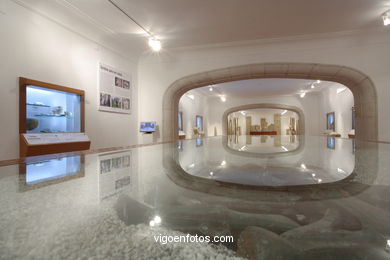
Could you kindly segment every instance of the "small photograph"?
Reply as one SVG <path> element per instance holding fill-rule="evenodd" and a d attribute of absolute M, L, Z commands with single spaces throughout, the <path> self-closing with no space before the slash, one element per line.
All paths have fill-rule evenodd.
<path fill-rule="evenodd" d="M 111 159 L 108 159 L 100 161 L 100 174 L 102 174 L 107 173 L 111 171 Z"/>
<path fill-rule="evenodd" d="M 122 88 L 123 86 L 123 80 L 121 78 L 115 77 L 115 86 L 120 87 Z"/>
<path fill-rule="evenodd" d="M 112 97 L 111 102 L 111 107 L 116 108 L 122 108 L 122 98 L 118 97 Z"/>
<path fill-rule="evenodd" d="M 130 110 L 130 99 L 128 98 L 122 98 L 122 109 L 126 110 Z"/>
<path fill-rule="evenodd" d="M 112 168 L 117 169 L 123 168 L 122 167 L 122 158 L 120 157 L 115 157 L 117 158 L 112 158 L 111 160 L 112 164 Z"/>
<path fill-rule="evenodd" d="M 100 93 L 100 106 L 104 106 L 109 107 L 111 106 L 111 96 L 110 94 Z"/>
<path fill-rule="evenodd" d="M 123 88 L 126 89 L 130 89 L 130 82 L 126 80 L 123 80 Z"/>
<path fill-rule="evenodd" d="M 130 167 L 130 155 L 126 155 L 128 156 L 123 156 L 122 159 L 122 164 L 124 168 Z"/>

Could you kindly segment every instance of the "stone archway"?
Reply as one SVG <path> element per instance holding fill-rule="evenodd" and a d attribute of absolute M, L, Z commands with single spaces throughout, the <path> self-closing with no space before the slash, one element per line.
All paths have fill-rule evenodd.
<path fill-rule="evenodd" d="M 305 120 L 303 111 L 299 108 L 298 107 L 280 104 L 279 104 L 260 103 L 262 104 L 249 104 L 241 106 L 231 108 L 225 111 L 222 117 L 222 135 L 227 135 L 227 123 L 228 115 L 232 113 L 237 111 L 254 109 L 263 108 L 274 109 L 289 110 L 294 112 L 298 114 L 299 118 L 299 124 L 300 134 L 303 135 L 305 134 Z"/>
<path fill-rule="evenodd" d="M 163 98 L 163 130 L 162 136 L 164 142 L 173 141 L 177 139 L 177 122 L 178 106 L 180 98 L 183 94 L 192 89 L 209 85 L 232 81 L 259 78 L 292 78 L 320 80 L 337 82 L 346 86 L 351 90 L 354 96 L 354 100 L 356 115 L 356 139 L 363 140 L 377 140 L 378 136 L 378 119 L 377 96 L 375 87 L 372 81 L 368 76 L 361 72 L 352 68 L 338 65 L 319 64 L 311 63 L 282 63 L 266 63 L 245 65 L 225 68 L 195 74 L 184 77 L 174 82 L 166 91 Z"/>

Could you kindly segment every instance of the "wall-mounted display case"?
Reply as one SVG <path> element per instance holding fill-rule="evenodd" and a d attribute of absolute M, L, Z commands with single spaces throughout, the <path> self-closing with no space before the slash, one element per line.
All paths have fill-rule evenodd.
<path fill-rule="evenodd" d="M 20 135 L 20 157 L 39 155 L 51 153 L 58 153 L 89 149 L 90 142 L 87 136 L 83 134 L 84 130 L 84 91 L 47 83 L 24 78 L 20 78 Z"/>

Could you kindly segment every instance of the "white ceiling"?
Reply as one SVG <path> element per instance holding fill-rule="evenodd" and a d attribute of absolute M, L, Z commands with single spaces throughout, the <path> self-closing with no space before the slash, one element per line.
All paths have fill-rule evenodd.
<path fill-rule="evenodd" d="M 390 2 L 386 0 L 253 0 L 214 0 L 210 1 L 202 0 L 114 0 L 117 4 L 142 25 L 163 40 L 163 48 L 173 48 L 262 39 L 287 37 L 291 36 L 357 30 L 383 26 L 381 20 L 381 14 L 390 8 Z M 139 53 L 147 49 L 146 40 L 141 30 L 129 19 L 119 11 L 106 0 L 12 0 L 16 2 L 21 2 L 72 29 L 104 43 L 110 44 L 121 51 Z"/>
<path fill-rule="evenodd" d="M 338 88 L 345 87 L 338 83 L 327 81 L 323 81 L 318 84 L 315 80 L 296 79 L 268 78 L 266 79 L 254 79 L 234 81 L 213 85 L 213 91 L 209 90 L 209 86 L 195 89 L 189 92 L 196 92 L 204 96 L 211 97 L 217 97 L 221 96 L 239 98 L 253 98 L 286 95 L 297 95 L 303 91 L 308 93 L 309 92 L 315 93 L 330 87 Z M 315 89 L 310 88 L 314 82 Z"/>

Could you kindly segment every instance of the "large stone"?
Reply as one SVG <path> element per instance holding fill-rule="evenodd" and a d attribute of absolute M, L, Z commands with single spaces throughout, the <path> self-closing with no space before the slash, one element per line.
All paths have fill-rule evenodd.
<path fill-rule="evenodd" d="M 307 250 L 318 247 L 345 246 L 357 246 L 362 244 L 379 245 L 384 244 L 385 242 L 382 236 L 375 231 L 365 230 L 354 231 L 342 229 L 346 224 L 343 224 L 342 220 L 345 215 L 340 214 L 340 211 L 333 209 L 329 209 L 321 220 L 286 232 L 281 235 L 281 237 L 291 242 L 298 248 L 303 250 Z M 355 225 L 351 224 L 351 228 Z"/>
<path fill-rule="evenodd" d="M 305 251 L 297 255 L 295 259 L 304 260 L 329 260 L 342 259 L 365 260 L 386 260 L 390 259 L 390 255 L 384 250 L 380 248 L 362 247 L 324 247 L 322 248 L 317 248 Z"/>
<path fill-rule="evenodd" d="M 291 243 L 272 232 L 266 230 L 262 228 L 252 226 L 245 229 L 240 235 L 238 241 L 238 246 L 237 255 L 243 257 L 253 260 L 259 260 L 270 259 L 275 260 L 290 259 L 295 256 L 298 252 Z"/>

